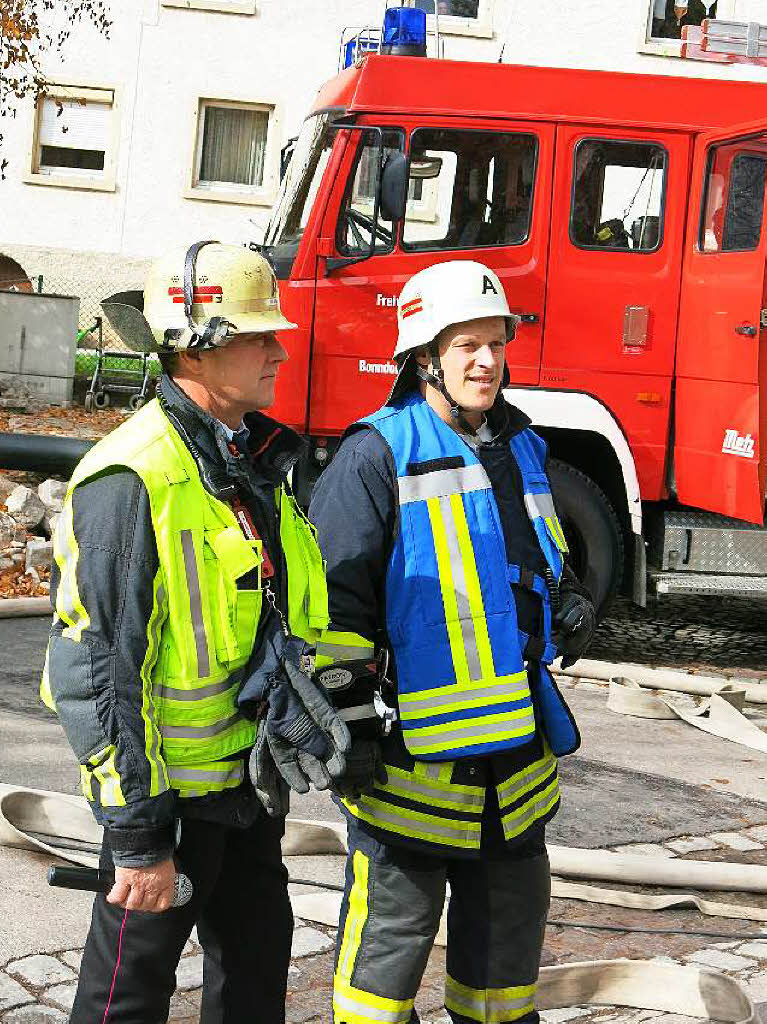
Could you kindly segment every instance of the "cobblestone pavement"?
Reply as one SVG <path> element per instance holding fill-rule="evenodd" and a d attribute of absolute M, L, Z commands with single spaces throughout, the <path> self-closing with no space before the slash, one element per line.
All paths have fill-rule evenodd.
<path fill-rule="evenodd" d="M 767 924 L 703 916 L 692 910 L 667 911 L 661 914 L 555 899 L 552 904 L 543 957 L 544 965 L 589 959 L 660 958 L 665 962 L 711 966 L 739 980 L 754 1000 L 767 1023 Z M 81 949 L 64 949 L 54 955 L 32 955 L 10 961 L 0 968 L 0 1023 L 5 1024 L 65 1024 L 74 997 Z M 289 1024 L 324 1024 L 330 1020 L 334 929 L 296 920 L 288 988 L 287 1017 Z M 767 849 L 767 824 L 734 831 L 677 837 L 658 844 L 637 843 L 611 848 L 617 851 L 652 856 L 764 863 Z M 180 962 L 169 1024 L 197 1024 L 199 1017 L 203 956 L 194 932 Z M 695 1019 L 652 1011 L 601 1007 L 575 1007 L 542 1012 L 545 1024 L 562 1024 L 567 1021 L 639 1024 L 650 1019 L 660 1024 L 695 1024 Z M 450 1024 L 443 1005 L 444 949 L 434 949 L 415 1005 L 424 1023 Z M 767 897 L 747 893 L 707 894 L 711 898 L 730 903 L 746 903 L 767 907 Z M 589 925 L 620 925 L 651 929 L 678 928 L 675 935 L 653 935 L 640 932 L 605 932 Z M 693 930 L 724 933 L 710 938 Z M 763 937 L 737 938 L 743 932 Z M 610 883 L 611 888 L 629 888 Z"/>

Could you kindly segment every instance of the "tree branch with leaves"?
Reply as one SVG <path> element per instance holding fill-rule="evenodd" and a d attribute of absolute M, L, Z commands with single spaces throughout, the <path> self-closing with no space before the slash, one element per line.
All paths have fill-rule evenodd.
<path fill-rule="evenodd" d="M 108 0 L 0 0 L 0 118 L 15 117 L 19 102 L 31 96 L 35 103 L 46 90 L 46 77 L 43 70 L 45 56 L 59 54 L 64 51 L 73 31 L 83 23 L 91 25 L 101 34 L 108 38 L 111 25 Z M 0 152 L 0 178 L 5 179 L 5 172 L 8 162 Z M 3 135 L 0 131 L 0 148 L 3 141 Z"/>

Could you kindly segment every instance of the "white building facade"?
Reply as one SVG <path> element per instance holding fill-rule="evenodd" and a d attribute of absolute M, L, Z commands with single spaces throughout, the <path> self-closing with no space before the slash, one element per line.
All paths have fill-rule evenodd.
<path fill-rule="evenodd" d="M 83 296 L 81 326 L 98 311 L 98 301 L 112 291 L 140 286 L 146 261 L 170 247 L 206 238 L 237 242 L 260 241 L 279 185 L 281 147 L 296 134 L 320 84 L 336 73 L 342 29 L 381 22 L 382 0 L 112 0 L 112 28 L 108 39 L 83 26 L 71 39 L 64 58 L 45 66 L 51 93 L 35 107 L 28 101 L 4 127 L 3 155 L 10 161 L 0 188 L 3 204 L 0 255 L 13 259 L 34 283 L 41 274 L 43 290 Z M 767 23 L 767 0 L 544 0 L 440 0 L 443 54 L 450 59 L 561 66 L 643 73 L 767 81 L 767 68 L 688 60 L 680 57 L 679 27 L 712 13 L 719 18 Z M 431 7 L 430 0 L 416 0 L 418 6 Z"/>

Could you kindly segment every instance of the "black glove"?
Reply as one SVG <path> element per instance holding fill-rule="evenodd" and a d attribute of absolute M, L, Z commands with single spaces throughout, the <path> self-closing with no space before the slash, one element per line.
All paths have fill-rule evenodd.
<path fill-rule="evenodd" d="M 346 755 L 346 771 L 333 781 L 333 787 L 340 795 L 355 800 L 361 795 L 372 791 L 376 782 L 386 783 L 387 775 L 382 756 L 381 746 L 378 740 L 366 739 L 354 739 L 350 750 Z"/>
<path fill-rule="evenodd" d="M 562 655 L 561 668 L 568 668 L 580 658 L 591 642 L 596 628 L 596 617 L 592 602 L 582 594 L 574 591 L 568 591 L 562 594 L 560 606 L 554 617 L 553 626 L 553 640 Z"/>

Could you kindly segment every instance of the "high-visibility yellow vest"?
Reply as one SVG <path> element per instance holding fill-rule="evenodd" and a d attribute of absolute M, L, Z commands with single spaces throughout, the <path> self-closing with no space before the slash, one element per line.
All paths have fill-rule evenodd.
<path fill-rule="evenodd" d="M 78 641 L 89 620 L 78 595 L 75 570 L 77 541 L 72 528 L 72 494 L 80 484 L 111 467 L 125 466 L 141 478 L 148 492 L 160 566 L 155 582 L 154 606 L 148 629 L 149 695 L 158 725 L 155 735 L 147 728 L 147 756 L 155 771 L 167 770 L 167 783 L 185 797 L 236 787 L 243 779 L 243 760 L 223 760 L 255 743 L 256 724 L 240 715 L 236 705 L 242 668 L 252 653 L 263 602 L 261 540 L 246 540 L 230 506 L 212 496 L 203 487 L 194 459 L 155 399 L 95 446 L 82 460 L 71 480 L 58 528 L 54 552 L 62 575 L 56 598 L 56 614 L 66 625 L 62 635 Z M 294 634 L 312 643 L 329 621 L 323 561 L 312 528 L 284 486 L 274 492 L 280 520 L 280 541 L 287 569 L 288 625 Z M 44 675 L 40 693 L 45 703 L 55 711 L 56 682 Z M 257 586 L 253 589 L 238 589 L 238 580 L 257 569 Z M 155 749 L 159 730 L 161 759 Z M 159 778 L 156 792 L 167 788 Z"/>

